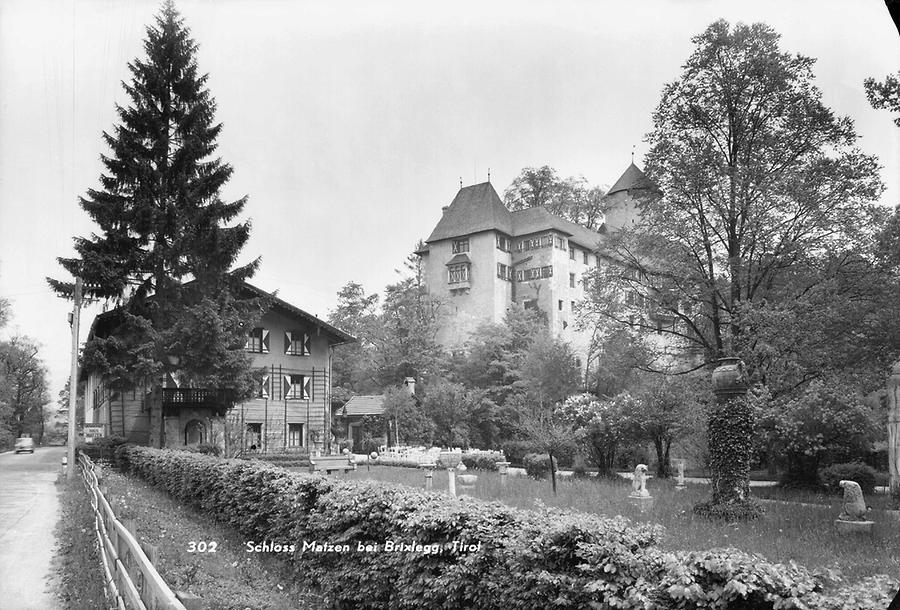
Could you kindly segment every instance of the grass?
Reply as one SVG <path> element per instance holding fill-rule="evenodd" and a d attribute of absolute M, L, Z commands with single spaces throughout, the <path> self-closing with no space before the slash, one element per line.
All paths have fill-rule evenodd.
<path fill-rule="evenodd" d="M 839 512 L 842 501 L 842 494 L 811 490 L 776 487 L 755 489 L 754 492 L 758 497 L 776 500 L 826 505 Z M 873 494 L 864 494 L 866 505 L 879 511 L 900 509 L 900 504 L 888 494 L 883 493 Z"/>
<path fill-rule="evenodd" d="M 882 511 L 872 511 L 872 519 L 876 522 L 872 538 L 843 538 L 836 533 L 833 522 L 840 510 L 840 502 L 814 507 L 777 503 L 765 503 L 766 516 L 758 522 L 729 524 L 712 522 L 694 517 L 691 509 L 694 504 L 708 497 L 709 485 L 687 485 L 686 490 L 676 490 L 673 482 L 650 479 L 648 489 L 655 500 L 649 509 L 643 513 L 626 498 L 631 489 L 629 482 L 590 478 L 560 479 L 558 496 L 552 494 L 549 480 L 539 481 L 524 477 L 509 478 L 505 489 L 501 486 L 499 473 L 474 471 L 479 477 L 471 496 L 485 500 L 499 500 L 509 505 L 524 508 L 535 508 L 537 504 L 599 514 L 626 516 L 636 522 L 653 522 L 667 527 L 662 546 L 671 550 L 695 551 L 729 546 L 760 555 L 773 562 L 784 563 L 794 561 L 813 570 L 829 570 L 851 582 L 878 573 L 900 579 L 900 520 L 894 520 Z M 338 476 L 354 479 L 372 479 L 397 483 L 420 488 L 424 488 L 424 472 L 412 469 L 374 466 Z M 437 493 L 444 493 L 448 485 L 446 470 L 435 470 L 433 487 Z"/>
<path fill-rule="evenodd" d="M 159 547 L 159 559 L 155 567 L 172 589 L 190 593 L 202 599 L 207 610 L 275 610 L 324 608 L 320 599 L 297 582 L 287 563 L 280 561 L 275 554 L 246 552 L 246 538 L 230 529 L 211 522 L 209 518 L 192 508 L 180 505 L 164 492 L 155 489 L 143 482 L 115 472 L 108 468 L 103 471 L 103 484 L 108 486 L 107 496 L 118 519 L 135 519 L 138 539 Z M 216 543 L 216 552 L 190 552 L 191 542 Z M 203 548 L 194 544 L 194 549 Z"/>
<path fill-rule="evenodd" d="M 55 576 L 56 594 L 62 608 L 93 608 L 98 609 L 108 607 L 104 590 L 104 578 L 97 548 L 97 541 L 94 529 L 94 519 L 89 496 L 79 478 L 68 483 L 62 475 L 57 482 L 60 487 L 60 517 L 55 530 L 57 545 L 52 565 Z"/>

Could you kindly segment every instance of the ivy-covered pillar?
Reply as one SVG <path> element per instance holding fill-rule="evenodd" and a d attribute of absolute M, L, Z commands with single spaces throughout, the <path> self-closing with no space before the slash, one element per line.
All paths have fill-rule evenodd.
<path fill-rule="evenodd" d="M 695 506 L 694 511 L 698 514 L 729 519 L 757 518 L 761 513 L 759 505 L 750 499 L 749 478 L 754 421 L 752 409 L 746 398 L 748 383 L 743 362 L 738 358 L 721 358 L 712 374 L 712 382 L 716 400 L 708 412 L 708 443 L 711 474 L 712 498 Z"/>

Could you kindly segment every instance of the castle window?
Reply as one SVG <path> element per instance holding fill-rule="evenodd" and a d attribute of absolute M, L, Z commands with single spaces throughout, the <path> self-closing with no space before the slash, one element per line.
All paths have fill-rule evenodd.
<path fill-rule="evenodd" d="M 465 282 L 469 281 L 469 264 L 456 264 L 448 266 L 448 283 L 452 284 L 457 283 Z"/>
<path fill-rule="evenodd" d="M 558 310 L 561 311 L 563 310 L 563 300 L 559 300 L 558 303 Z"/>
<path fill-rule="evenodd" d="M 452 253 L 454 254 L 466 252 L 469 252 L 469 241 L 468 237 L 463 239 L 459 239 L 452 242 Z"/>
<path fill-rule="evenodd" d="M 588 257 L 589 256 L 587 250 L 583 251 L 583 263 L 584 265 L 588 265 L 589 264 Z"/>
<path fill-rule="evenodd" d="M 496 247 L 502 251 L 509 252 L 511 248 L 511 241 L 509 237 L 497 233 L 496 238 Z"/>
<path fill-rule="evenodd" d="M 555 244 L 558 249 L 566 250 L 568 247 L 567 240 L 561 237 L 556 236 L 558 237 L 555 237 Z"/>
<path fill-rule="evenodd" d="M 511 267 L 508 266 L 502 263 L 497 263 L 497 277 L 504 280 L 511 280 Z"/>
<path fill-rule="evenodd" d="M 572 261 L 576 259 L 576 249 L 574 246 L 569 248 L 569 257 Z"/>
<path fill-rule="evenodd" d="M 574 273 L 569 273 L 569 282 L 570 288 L 575 288 L 575 277 L 576 277 Z"/>

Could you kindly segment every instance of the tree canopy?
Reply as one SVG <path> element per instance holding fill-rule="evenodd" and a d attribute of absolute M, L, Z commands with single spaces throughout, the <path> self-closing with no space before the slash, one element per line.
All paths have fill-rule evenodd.
<path fill-rule="evenodd" d="M 627 326 L 656 331 L 700 350 L 709 361 L 725 355 L 742 355 L 756 378 L 785 391 L 848 363 L 878 368 L 883 355 L 862 347 L 882 330 L 875 321 L 882 306 L 889 304 L 884 291 L 894 281 L 875 263 L 876 229 L 884 223 L 885 213 L 873 203 L 882 192 L 876 159 L 859 151 L 851 119 L 837 116 L 824 105 L 812 73 L 813 59 L 780 50 L 779 35 L 766 24 L 730 24 L 720 19 L 694 38 L 695 49 L 677 80 L 666 85 L 654 114 L 645 169 L 665 194 L 660 200 L 639 202 L 642 218 L 636 226 L 611 235 L 603 247 L 612 264 L 597 272 L 591 310 Z M 632 292 L 640 296 L 624 306 L 622 296 Z"/>
<path fill-rule="evenodd" d="M 504 204 L 513 211 L 539 206 L 543 206 L 551 213 L 593 230 L 598 230 L 603 223 L 603 197 L 606 191 L 601 187 L 591 187 L 583 177 L 560 178 L 554 168 L 545 165 L 539 168 L 531 167 L 523 168 L 504 193 Z"/>

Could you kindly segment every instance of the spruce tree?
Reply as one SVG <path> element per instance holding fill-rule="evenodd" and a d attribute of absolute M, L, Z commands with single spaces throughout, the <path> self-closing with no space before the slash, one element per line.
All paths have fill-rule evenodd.
<path fill-rule="evenodd" d="M 198 47 L 171 0 L 166 0 L 153 25 L 146 27 L 145 57 L 128 64 L 133 80 L 122 84 L 131 102 L 126 107 L 116 106 L 119 122 L 111 133 L 102 133 L 110 152 L 101 156 L 105 171 L 100 178 L 100 188 L 89 190 L 79 203 L 100 228 L 95 235 L 74 238 L 77 257 L 58 259 L 64 269 L 85 282 L 85 295 L 118 305 L 111 334 L 92 340 L 85 348 L 84 360 L 126 385 L 157 379 L 165 372 L 174 373 L 170 357 L 178 356 L 177 377 L 196 387 L 232 387 L 245 394 L 251 385 L 249 363 L 243 349 L 248 331 L 265 306 L 259 298 L 244 298 L 239 286 L 256 271 L 259 259 L 231 270 L 250 233 L 250 222 L 231 222 L 241 214 L 247 198 L 224 202 L 219 193 L 231 176 L 233 167 L 214 156 L 222 126 L 214 121 L 216 105 L 206 86 L 208 75 L 199 73 L 195 55 Z M 48 278 L 51 287 L 64 296 L 71 295 L 74 284 Z"/>

